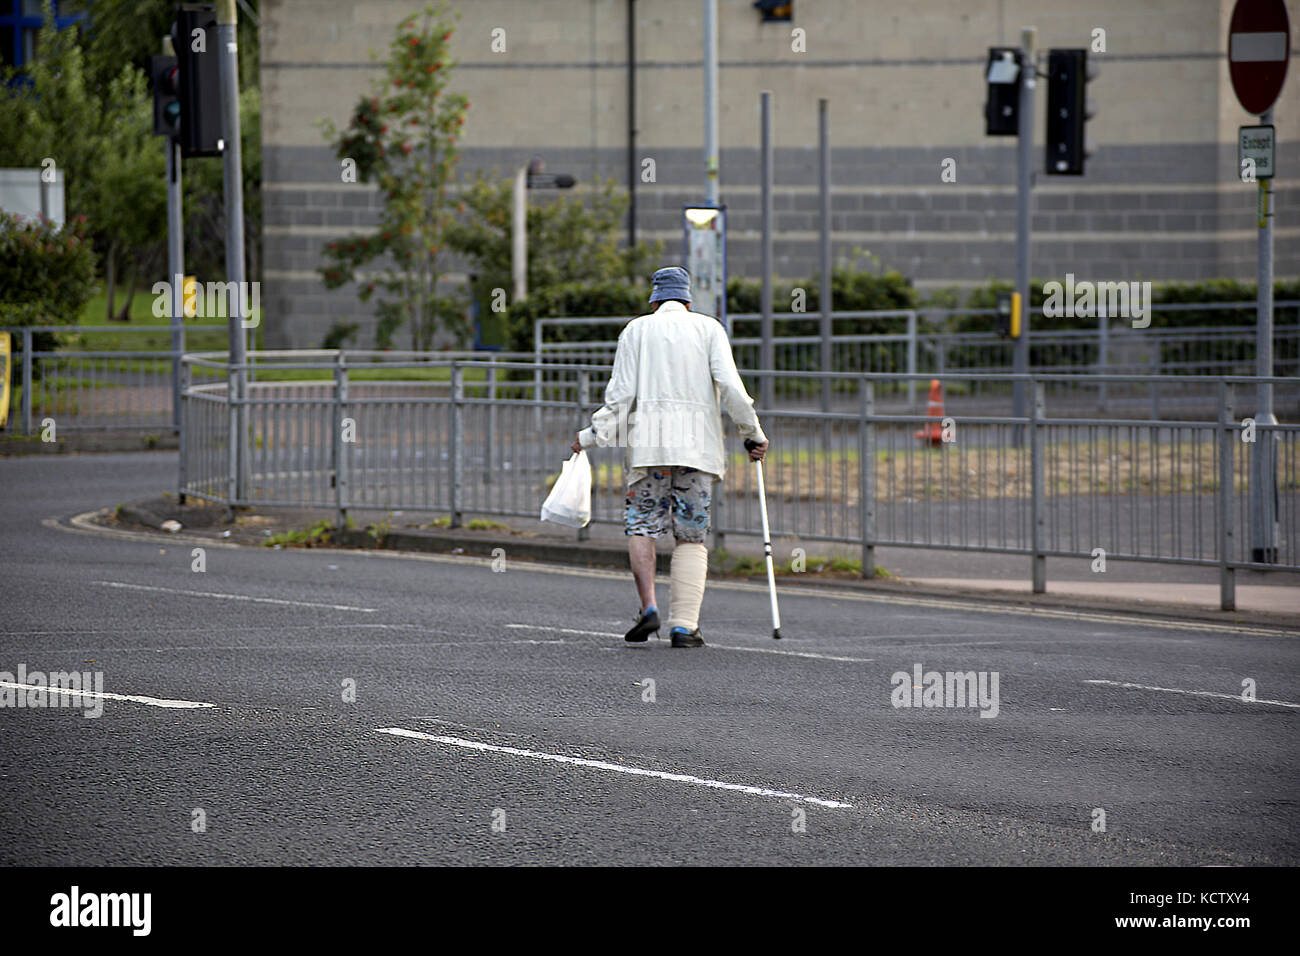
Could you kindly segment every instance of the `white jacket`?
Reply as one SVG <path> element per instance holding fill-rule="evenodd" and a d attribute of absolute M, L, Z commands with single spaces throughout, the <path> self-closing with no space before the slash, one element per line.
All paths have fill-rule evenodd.
<path fill-rule="evenodd" d="M 654 312 L 631 320 L 621 332 L 603 407 L 594 413 L 591 426 L 577 435 L 582 447 L 621 445 L 625 447 L 625 471 L 629 485 L 645 476 L 647 468 L 658 466 L 688 466 L 722 478 L 726 467 L 721 412 L 724 408 L 742 436 L 760 443 L 767 441 L 740 376 L 723 326 L 714 317 L 689 311 L 678 302 L 666 301 Z"/>

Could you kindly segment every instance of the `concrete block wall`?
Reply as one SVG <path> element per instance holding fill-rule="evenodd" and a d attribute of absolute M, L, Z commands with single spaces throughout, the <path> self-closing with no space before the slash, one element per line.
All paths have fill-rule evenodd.
<path fill-rule="evenodd" d="M 758 98 L 760 89 L 774 90 L 776 271 L 781 278 L 806 278 L 818 269 L 816 101 L 830 98 L 833 250 L 838 258 L 864 248 L 926 289 L 1010 277 L 1014 270 L 1014 140 L 984 137 L 982 68 L 986 46 L 1017 44 L 1021 24 L 1038 26 L 1038 46 L 1089 46 L 1096 29 L 1106 30 L 1107 52 L 1092 56 L 1102 73 L 1092 87 L 1098 110 L 1089 130 L 1096 147 L 1083 178 L 1036 175 L 1032 274 L 1045 278 L 1188 280 L 1255 276 L 1255 189 L 1236 180 L 1235 127 L 1254 121 L 1240 110 L 1228 84 L 1223 35 L 1232 0 L 1036 0 L 914 0 L 904 7 L 886 0 L 796 0 L 793 24 L 762 24 L 748 0 L 720 0 L 721 190 L 730 215 L 730 274 L 758 277 Z M 664 240 L 670 262 L 680 253 L 680 207 L 701 198 L 703 182 L 699 0 L 548 0 L 544 3 L 476 0 L 458 3 L 455 86 L 472 101 L 463 144 L 461 171 L 495 170 L 504 177 L 534 154 L 585 183 L 608 177 L 627 183 L 625 16 L 630 6 L 637 17 L 638 160 L 655 159 L 656 182 L 637 184 L 638 237 Z M 351 289 L 327 292 L 316 274 L 327 241 L 374 225 L 380 209 L 373 188 L 340 182 L 339 168 L 316 123 L 326 117 L 341 125 L 378 72 L 369 53 L 385 51 L 409 1 L 265 0 L 261 6 L 267 343 L 316 346 L 335 320 L 361 321 L 368 345 L 373 318 Z M 1294 74 L 1278 108 L 1276 264 L 1279 276 L 1300 275 L 1300 164 L 1293 146 L 1300 137 L 1300 97 Z M 491 30 L 506 30 L 507 53 L 490 52 Z M 1045 85 L 1040 83 L 1035 112 L 1041 148 Z M 956 160 L 957 183 L 940 181 L 941 162 Z M 791 29 L 804 29 L 805 53 L 791 50 Z M 453 280 L 463 276 L 462 264 L 449 264 Z"/>

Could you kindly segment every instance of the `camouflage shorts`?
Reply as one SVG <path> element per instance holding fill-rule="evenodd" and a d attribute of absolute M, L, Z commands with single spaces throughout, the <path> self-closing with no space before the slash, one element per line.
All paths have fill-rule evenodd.
<path fill-rule="evenodd" d="M 662 537 L 671 530 L 675 539 L 687 542 L 703 542 L 709 530 L 713 475 L 688 467 L 649 468 L 646 476 L 629 487 L 625 502 L 625 531 L 627 535 Z"/>

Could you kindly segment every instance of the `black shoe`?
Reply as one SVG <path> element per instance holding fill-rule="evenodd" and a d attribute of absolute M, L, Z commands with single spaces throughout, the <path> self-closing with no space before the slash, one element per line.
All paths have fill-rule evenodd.
<path fill-rule="evenodd" d="M 686 631 L 683 629 L 674 628 L 671 633 L 671 646 L 675 648 L 687 648 L 704 646 L 705 643 L 702 637 L 701 633 L 697 627 L 694 631 Z"/>
<path fill-rule="evenodd" d="M 645 642 L 651 633 L 657 633 L 660 628 L 660 619 L 657 610 L 652 610 L 641 616 L 631 630 L 626 633 L 624 639 L 628 642 Z"/>

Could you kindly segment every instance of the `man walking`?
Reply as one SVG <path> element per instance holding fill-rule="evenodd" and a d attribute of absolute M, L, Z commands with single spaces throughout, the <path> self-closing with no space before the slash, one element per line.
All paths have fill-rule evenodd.
<path fill-rule="evenodd" d="M 594 413 L 591 426 L 579 432 L 572 446 L 574 452 L 594 446 L 625 445 L 626 500 L 625 523 L 630 562 L 640 602 L 636 625 L 624 636 L 627 642 L 642 642 L 661 627 L 655 593 L 656 539 L 672 532 L 675 542 L 671 563 L 671 613 L 668 620 L 672 647 L 698 647 L 704 644 L 698 625 L 707 572 L 705 537 L 709 530 L 712 484 L 726 475 L 721 412 L 724 408 L 745 440 L 751 459 L 762 460 L 769 445 L 736 367 L 724 327 L 713 317 L 690 311 L 690 279 L 684 268 L 668 267 L 654 272 L 650 300 L 656 311 L 632 320 L 621 332 L 603 407 Z"/>

